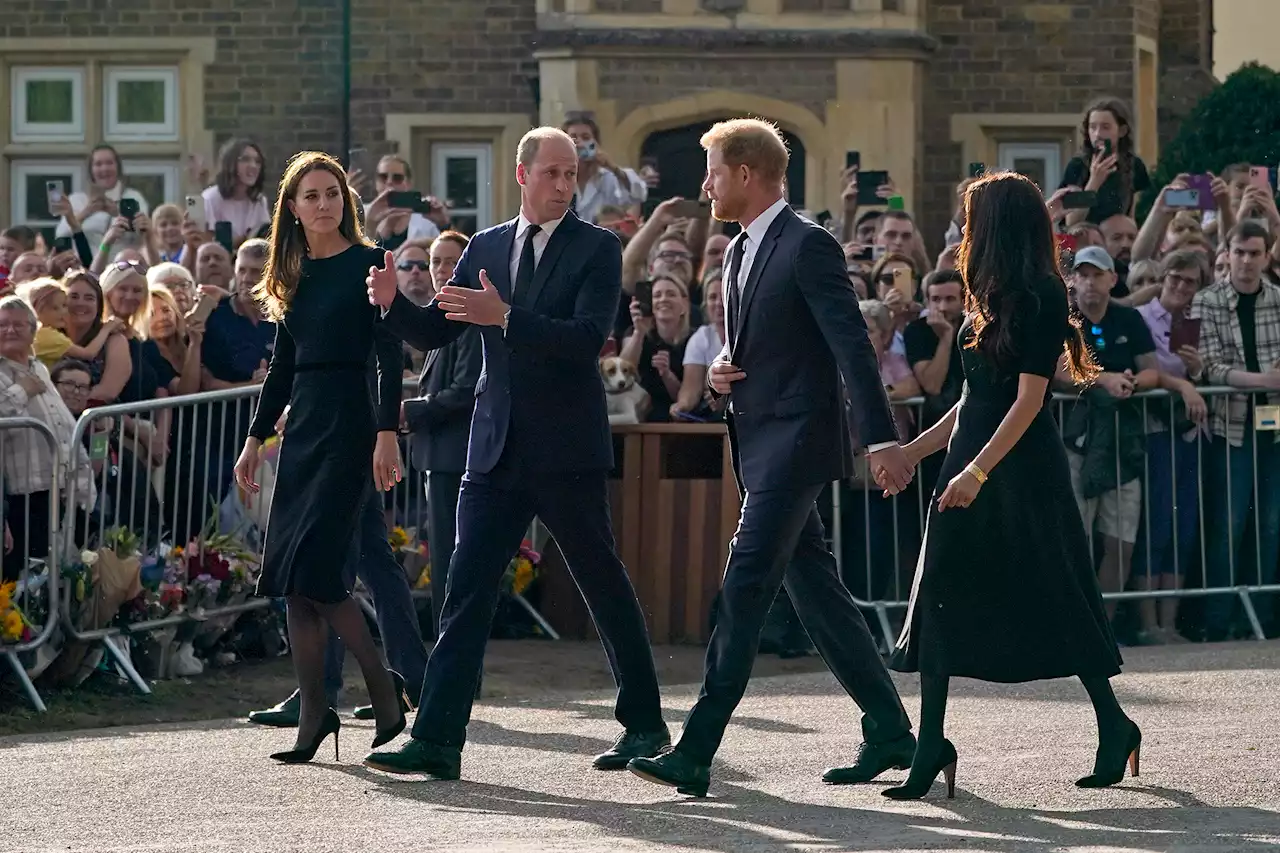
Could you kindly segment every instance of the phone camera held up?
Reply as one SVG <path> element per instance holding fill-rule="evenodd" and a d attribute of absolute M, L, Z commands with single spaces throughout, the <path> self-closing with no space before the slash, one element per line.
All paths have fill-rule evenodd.
<path fill-rule="evenodd" d="M 653 316 L 653 280 L 643 280 L 636 283 L 635 300 L 642 316 L 647 318 Z"/>
<path fill-rule="evenodd" d="M 122 197 L 119 202 L 119 210 L 120 216 L 127 220 L 129 230 L 134 230 L 133 221 L 136 216 L 140 213 L 140 204 L 134 199 L 126 197 Z"/>

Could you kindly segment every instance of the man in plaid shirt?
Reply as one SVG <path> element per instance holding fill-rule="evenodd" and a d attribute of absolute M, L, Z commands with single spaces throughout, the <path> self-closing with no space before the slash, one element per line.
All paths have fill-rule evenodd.
<path fill-rule="evenodd" d="M 1271 237 L 1262 223 L 1247 219 L 1232 229 L 1227 238 L 1230 272 L 1228 280 L 1213 284 L 1195 297 L 1191 313 L 1202 320 L 1200 354 L 1203 365 L 1198 377 L 1209 384 L 1245 389 L 1250 393 L 1212 396 L 1210 426 L 1213 438 L 1204 456 L 1207 514 L 1206 585 L 1216 587 L 1247 583 L 1275 584 L 1280 548 L 1280 431 L 1255 431 L 1255 417 L 1260 406 L 1280 404 L 1280 387 L 1280 287 L 1263 279 Z M 1207 640 L 1222 640 L 1231 634 L 1234 596 L 1220 595 L 1206 599 L 1205 620 Z M 1257 573 L 1242 565 L 1245 526 L 1252 514 L 1257 537 Z M 1271 594 L 1251 598 L 1265 628 L 1270 623 L 1273 605 Z"/>

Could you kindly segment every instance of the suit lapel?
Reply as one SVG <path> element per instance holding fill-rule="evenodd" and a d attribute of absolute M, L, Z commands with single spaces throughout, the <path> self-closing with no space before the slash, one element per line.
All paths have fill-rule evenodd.
<path fill-rule="evenodd" d="M 532 283 L 527 294 L 516 294 L 517 303 L 526 308 L 533 308 L 536 304 L 539 294 L 546 284 L 562 252 L 571 240 L 580 222 L 571 210 L 566 215 L 552 234 L 540 260 L 537 265 Z"/>
<path fill-rule="evenodd" d="M 426 354 L 422 371 L 419 383 L 420 390 L 425 393 L 432 371 L 439 359 L 443 349 L 437 349 L 431 351 Z"/>
<path fill-rule="evenodd" d="M 743 290 L 741 304 L 738 309 L 738 333 L 734 338 L 734 349 L 744 336 L 750 315 L 749 308 L 763 272 L 776 246 L 778 236 L 785 226 L 787 218 L 794 215 L 789 208 L 783 208 L 774 219 L 766 233 L 752 261 L 748 279 Z"/>
<path fill-rule="evenodd" d="M 485 268 L 490 280 L 505 302 L 510 304 L 512 283 L 510 277 L 510 261 L 513 251 L 518 219 L 514 219 L 504 224 L 501 229 L 498 242 L 498 262 L 492 266 Z"/>

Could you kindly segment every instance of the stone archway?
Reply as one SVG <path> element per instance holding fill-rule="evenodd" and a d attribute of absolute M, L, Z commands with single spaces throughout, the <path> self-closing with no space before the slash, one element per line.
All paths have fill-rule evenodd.
<path fill-rule="evenodd" d="M 610 135 L 632 163 L 638 162 L 647 141 L 653 135 L 664 131 L 683 130 L 731 116 L 768 118 L 801 143 L 795 151 L 796 160 L 803 163 L 803 169 L 797 176 L 789 171 L 789 178 L 799 183 L 791 187 L 792 195 L 805 199 L 822 199 L 821 184 L 824 166 L 818 153 L 827 149 L 827 127 L 819 117 L 804 107 L 753 93 L 724 90 L 711 90 L 638 108 L 624 116 Z"/>

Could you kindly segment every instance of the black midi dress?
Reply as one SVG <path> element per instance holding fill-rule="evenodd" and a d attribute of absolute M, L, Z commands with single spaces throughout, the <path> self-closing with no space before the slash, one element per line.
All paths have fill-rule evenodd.
<path fill-rule="evenodd" d="M 1033 285 L 1030 303 L 1012 326 L 1017 355 L 1002 367 L 964 344 L 974 333 L 968 320 L 957 336 L 965 377 L 961 406 L 928 513 L 925 538 L 912 589 L 906 622 L 890 663 L 894 670 L 1010 683 L 1079 675 L 1111 677 L 1119 672 L 1122 661 L 1105 614 L 1088 540 L 1071 487 L 1068 463 L 1049 397 L 1024 435 L 992 471 L 970 507 L 937 511 L 937 501 L 952 478 L 964 470 L 989 441 L 1015 400 L 1021 372 L 1052 378 L 1069 329 L 1067 297 L 1062 281 L 1050 280 Z"/>
<path fill-rule="evenodd" d="M 370 266 L 382 266 L 383 251 L 357 244 L 336 256 L 304 260 L 298 287 L 283 321 L 277 325 L 276 344 L 249 435 L 265 441 L 287 404 L 290 409 L 278 459 L 257 595 L 275 597 L 297 594 L 322 603 L 339 603 L 351 593 L 342 578 L 364 501 L 373 487 L 372 459 L 377 431 L 398 429 L 402 358 L 400 344 L 378 323 L 378 309 L 368 302 L 365 280 Z M 378 378 L 375 396 L 370 380 L 371 354 L 376 355 Z"/>

